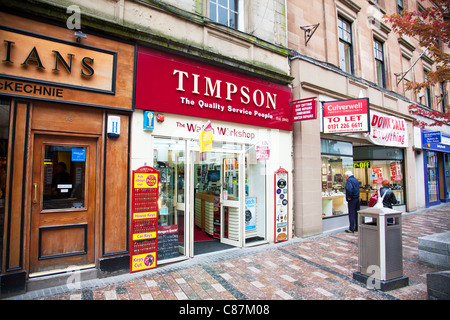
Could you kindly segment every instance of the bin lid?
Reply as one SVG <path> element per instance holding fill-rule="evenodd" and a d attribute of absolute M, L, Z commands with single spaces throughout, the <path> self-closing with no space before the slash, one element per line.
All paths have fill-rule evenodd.
<path fill-rule="evenodd" d="M 382 216 L 387 215 L 401 215 L 402 212 L 400 211 L 384 207 L 382 208 L 377 208 L 372 207 L 358 211 L 359 214 L 374 214 Z"/>

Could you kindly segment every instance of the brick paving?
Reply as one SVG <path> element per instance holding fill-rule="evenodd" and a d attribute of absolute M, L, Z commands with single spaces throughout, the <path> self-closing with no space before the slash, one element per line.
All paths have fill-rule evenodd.
<path fill-rule="evenodd" d="M 357 271 L 358 253 L 358 235 L 343 232 L 306 238 L 297 238 L 287 242 L 240 249 L 234 249 L 205 255 L 138 273 L 128 274 L 93 280 L 81 281 L 79 290 L 70 290 L 65 286 L 40 290 L 9 298 L 23 300 L 427 300 L 426 274 L 440 270 L 418 261 L 418 237 L 448 231 L 450 223 L 450 204 L 443 204 L 436 207 L 421 210 L 403 216 L 403 261 L 404 275 L 409 277 L 409 286 L 386 292 L 367 289 L 365 285 L 352 279 L 353 272 Z"/>

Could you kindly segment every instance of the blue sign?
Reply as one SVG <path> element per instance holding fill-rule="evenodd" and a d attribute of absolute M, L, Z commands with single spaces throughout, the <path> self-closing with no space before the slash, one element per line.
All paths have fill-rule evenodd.
<path fill-rule="evenodd" d="M 153 130 L 154 128 L 154 122 L 155 116 L 154 112 L 148 111 L 144 111 L 143 128 L 145 130 Z"/>
<path fill-rule="evenodd" d="M 440 143 L 441 141 L 441 132 L 437 131 L 438 132 L 423 132 L 423 138 L 422 142 L 423 144 L 436 143 Z"/>
<path fill-rule="evenodd" d="M 86 159 L 86 149 L 84 148 L 72 148 L 72 156 L 71 160 L 74 161 L 80 161 L 84 162 Z"/>

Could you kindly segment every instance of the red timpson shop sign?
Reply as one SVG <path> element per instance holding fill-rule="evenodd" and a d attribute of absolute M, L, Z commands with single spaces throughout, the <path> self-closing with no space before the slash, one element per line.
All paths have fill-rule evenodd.
<path fill-rule="evenodd" d="M 184 58 L 146 48 L 139 47 L 137 60 L 136 93 L 136 108 L 191 116 L 286 130 L 292 130 L 290 107 L 291 91 L 289 87 L 266 81 Z"/>

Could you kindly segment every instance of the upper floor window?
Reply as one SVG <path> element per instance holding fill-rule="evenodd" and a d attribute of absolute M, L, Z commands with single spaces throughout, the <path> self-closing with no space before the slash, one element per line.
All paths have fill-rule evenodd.
<path fill-rule="evenodd" d="M 239 29 L 238 23 L 239 21 L 239 0 L 210 0 L 210 19 L 214 21 L 227 26 L 235 29 Z"/>
<path fill-rule="evenodd" d="M 351 23 L 340 17 L 338 17 L 338 26 L 339 46 L 339 50 L 340 68 L 344 71 L 353 74 L 354 69 L 353 66 L 353 59 L 352 38 Z"/>
<path fill-rule="evenodd" d="M 404 1 L 402 0 L 397 0 L 397 13 L 400 14 L 403 12 L 404 8 Z"/>
<path fill-rule="evenodd" d="M 446 103 L 447 95 L 446 88 L 446 84 L 445 82 L 441 82 L 440 85 L 441 94 L 440 98 L 441 100 L 442 112 L 446 113 Z"/>
<path fill-rule="evenodd" d="M 375 39 L 374 40 L 374 53 L 375 61 L 376 77 L 376 81 L 377 85 L 384 88 L 386 87 L 385 74 L 384 54 L 383 51 L 383 43 Z"/>
<path fill-rule="evenodd" d="M 432 108 L 431 91 L 430 85 L 425 88 L 425 105 L 430 108 Z M 427 72 L 428 72 L 425 68 L 424 70 L 424 81 L 426 82 L 428 81 L 428 77 Z"/>

